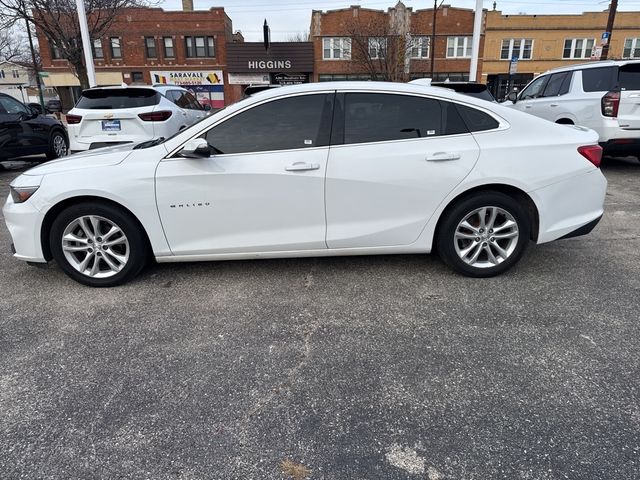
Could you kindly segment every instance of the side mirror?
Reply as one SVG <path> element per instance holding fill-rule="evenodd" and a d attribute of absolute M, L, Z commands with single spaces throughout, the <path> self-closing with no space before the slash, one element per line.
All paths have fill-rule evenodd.
<path fill-rule="evenodd" d="M 208 158 L 211 154 L 211 150 L 206 139 L 202 138 L 194 138 L 185 143 L 184 147 L 179 151 L 179 155 L 186 158 Z"/>
<path fill-rule="evenodd" d="M 29 106 L 29 109 L 31 113 L 33 118 L 37 117 L 40 113 L 39 109 L 33 106 Z"/>
<path fill-rule="evenodd" d="M 514 105 L 517 102 L 518 98 L 518 92 L 514 90 L 507 95 L 507 99 L 511 101 Z"/>
<path fill-rule="evenodd" d="M 209 104 L 205 104 L 204 106 L 203 104 L 203 109 L 206 111 L 210 111 L 211 109 L 211 105 Z"/>

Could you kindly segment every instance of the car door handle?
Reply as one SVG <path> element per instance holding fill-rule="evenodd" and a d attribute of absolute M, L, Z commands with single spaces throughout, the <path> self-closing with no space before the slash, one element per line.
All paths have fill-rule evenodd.
<path fill-rule="evenodd" d="M 555 103 L 553 103 L 549 105 L 551 106 L 549 107 L 556 107 L 560 104 Z"/>
<path fill-rule="evenodd" d="M 426 158 L 427 161 L 446 161 L 457 160 L 461 158 L 461 155 L 457 153 L 439 152 L 435 152 L 437 153 L 427 155 Z"/>
<path fill-rule="evenodd" d="M 296 162 L 286 167 L 285 168 L 286 171 L 299 171 L 316 170 L 320 168 L 320 165 L 316 163 L 298 162 Z"/>
<path fill-rule="evenodd" d="M 525 105 L 525 108 L 528 109 L 532 108 L 532 105 Z"/>

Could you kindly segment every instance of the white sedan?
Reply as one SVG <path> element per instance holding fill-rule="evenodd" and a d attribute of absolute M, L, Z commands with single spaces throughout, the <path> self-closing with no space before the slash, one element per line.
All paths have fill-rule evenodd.
<path fill-rule="evenodd" d="M 35 264 L 54 260 L 73 279 L 90 286 L 114 286 L 137 275 L 150 258 L 163 262 L 264 258 L 437 252 L 450 267 L 469 276 L 486 277 L 501 273 L 517 263 L 530 241 L 540 243 L 588 233 L 602 217 L 606 182 L 598 167 L 601 155 L 597 133 L 584 128 L 563 126 L 517 111 L 435 87 L 371 82 L 307 83 L 255 95 L 205 119 L 169 139 L 109 148 L 50 162 L 27 171 L 14 180 L 3 213 L 14 243 L 15 257 Z"/>

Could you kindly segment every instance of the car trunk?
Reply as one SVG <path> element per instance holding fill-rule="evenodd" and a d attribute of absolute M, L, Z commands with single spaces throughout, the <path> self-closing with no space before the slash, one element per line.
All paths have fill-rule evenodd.
<path fill-rule="evenodd" d="M 640 63 L 631 63 L 619 67 L 618 76 L 618 85 L 620 89 L 620 100 L 617 117 L 619 124 L 622 128 L 635 129 L 640 129 Z"/>
<path fill-rule="evenodd" d="M 85 91 L 75 107 L 82 119 L 79 126 L 78 135 L 80 141 L 103 142 L 117 142 L 136 141 L 143 137 L 154 138 L 154 122 L 143 121 L 138 114 L 153 112 L 158 106 L 160 99 L 160 95 L 152 89 L 131 88 L 121 89 L 98 89 Z"/>

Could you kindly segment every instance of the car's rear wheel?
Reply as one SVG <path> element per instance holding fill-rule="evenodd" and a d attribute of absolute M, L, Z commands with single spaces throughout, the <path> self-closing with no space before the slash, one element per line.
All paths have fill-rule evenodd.
<path fill-rule="evenodd" d="M 138 223 L 126 212 L 114 206 L 92 202 L 74 205 L 62 211 L 54 221 L 50 234 L 50 246 L 53 257 L 65 273 L 78 282 L 93 287 L 107 287 L 119 285 L 136 276 L 145 265 L 147 257 L 147 246 L 145 237 Z"/>
<path fill-rule="evenodd" d="M 514 198 L 499 192 L 481 192 L 459 202 L 449 211 L 439 227 L 436 242 L 437 251 L 445 262 L 455 270 L 465 275 L 475 277 L 488 277 L 500 274 L 510 268 L 520 259 L 528 244 L 530 236 L 530 220 L 526 210 Z"/>
<path fill-rule="evenodd" d="M 68 143 L 66 138 L 64 134 L 58 130 L 55 130 L 50 137 L 49 146 L 48 150 L 46 155 L 48 160 L 62 157 L 67 155 L 68 151 Z"/>

